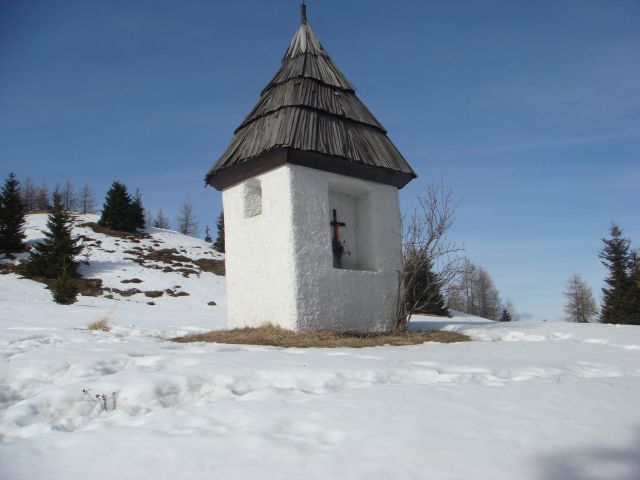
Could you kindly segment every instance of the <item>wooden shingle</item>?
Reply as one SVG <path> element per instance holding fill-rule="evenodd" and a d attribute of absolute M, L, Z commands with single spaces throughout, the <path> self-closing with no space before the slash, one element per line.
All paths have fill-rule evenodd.
<path fill-rule="evenodd" d="M 387 135 L 386 131 L 356 95 L 354 87 L 333 63 L 306 20 L 306 13 L 303 13 L 303 20 L 283 58 L 281 67 L 261 93 L 260 99 L 235 132 L 229 145 L 206 176 L 206 182 L 220 190 L 251 176 L 284 163 L 295 163 L 320 169 L 394 185 L 400 188 L 417 176 Z"/>

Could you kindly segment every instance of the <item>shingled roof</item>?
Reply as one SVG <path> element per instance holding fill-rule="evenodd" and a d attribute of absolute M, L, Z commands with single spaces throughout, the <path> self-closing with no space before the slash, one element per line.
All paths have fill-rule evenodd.
<path fill-rule="evenodd" d="M 292 163 L 401 187 L 417 176 L 387 135 L 386 131 L 356 95 L 354 87 L 334 64 L 306 20 L 306 7 L 303 3 L 301 24 L 283 58 L 281 67 L 261 93 L 260 99 L 235 132 L 230 144 L 206 176 L 206 182 L 220 190 L 284 163 Z"/>

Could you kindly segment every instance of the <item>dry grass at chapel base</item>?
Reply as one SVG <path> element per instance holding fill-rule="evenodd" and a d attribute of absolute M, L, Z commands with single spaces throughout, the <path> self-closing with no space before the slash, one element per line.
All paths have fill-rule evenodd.
<path fill-rule="evenodd" d="M 264 345 L 280 347 L 292 347 L 303 348 L 318 347 L 327 348 L 346 347 L 357 348 L 387 345 L 399 346 L 420 344 L 426 342 L 452 343 L 470 341 L 469 337 L 458 333 L 441 331 L 374 333 L 321 331 L 295 332 L 275 326 L 269 325 L 258 328 L 249 328 L 214 331 L 175 338 L 171 340 L 179 343 L 202 342 L 233 344 Z"/>

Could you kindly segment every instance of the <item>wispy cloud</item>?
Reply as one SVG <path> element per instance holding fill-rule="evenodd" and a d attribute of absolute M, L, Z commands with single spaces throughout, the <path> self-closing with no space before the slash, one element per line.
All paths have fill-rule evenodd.
<path fill-rule="evenodd" d="M 613 131 L 580 135 L 542 138 L 526 142 L 519 142 L 496 145 L 492 145 L 477 147 L 473 147 L 459 153 L 465 155 L 472 155 L 519 151 L 544 148 L 557 148 L 584 145 L 614 140 L 635 139 L 640 139 L 640 126 Z"/>

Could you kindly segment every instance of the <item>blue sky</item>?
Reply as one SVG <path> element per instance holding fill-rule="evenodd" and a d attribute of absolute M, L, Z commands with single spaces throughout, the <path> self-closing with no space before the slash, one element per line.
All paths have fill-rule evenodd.
<path fill-rule="evenodd" d="M 383 125 L 420 177 L 401 191 L 402 209 L 409 210 L 417 193 L 431 181 L 442 179 L 461 201 L 452 238 L 465 245 L 468 256 L 489 270 L 503 296 L 512 299 L 519 311 L 548 320 L 562 318 L 563 286 L 571 273 L 580 272 L 598 294 L 605 273 L 596 256 L 612 220 L 618 222 L 637 247 L 640 239 L 640 1 L 476 1 L 472 2 L 308 0 L 309 21 L 336 64 L 356 86 L 357 93 Z M 216 159 L 277 68 L 300 20 L 297 0 L 224 2 L 204 1 L 28 1 L 0 0 L 0 173 L 3 177 L 11 170 L 35 181 L 91 183 L 99 201 L 114 178 L 141 189 L 146 208 L 163 210 L 174 218 L 181 201 L 193 201 L 202 226 L 214 224 L 221 205 L 219 192 L 203 186 L 203 175 Z"/>

